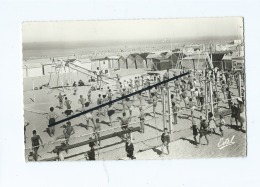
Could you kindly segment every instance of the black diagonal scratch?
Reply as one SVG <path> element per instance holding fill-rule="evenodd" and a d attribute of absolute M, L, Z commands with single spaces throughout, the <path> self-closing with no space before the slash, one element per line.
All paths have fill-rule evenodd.
<path fill-rule="evenodd" d="M 71 116 L 56 122 L 50 125 L 47 126 L 50 127 L 51 127 L 56 125 L 67 121 L 78 117 L 85 114 L 106 106 L 122 100 L 135 95 L 151 89 L 158 86 L 169 82 L 177 79 L 181 77 L 185 76 L 189 74 L 189 72 L 176 76 L 171 78 L 160 82 L 155 84 L 142 89 L 129 94 L 113 100 L 103 104 L 97 106 L 87 110 Z"/>

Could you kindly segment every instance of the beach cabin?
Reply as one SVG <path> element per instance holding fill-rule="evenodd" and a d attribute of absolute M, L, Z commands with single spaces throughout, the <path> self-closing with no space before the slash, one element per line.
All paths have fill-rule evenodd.
<path fill-rule="evenodd" d="M 96 71 L 97 69 L 98 66 L 100 70 L 102 70 L 103 73 L 108 74 L 110 69 L 111 69 L 109 61 L 110 59 L 106 56 L 101 56 L 97 57 L 94 57 L 91 61 L 91 69 L 92 71 Z"/>
<path fill-rule="evenodd" d="M 152 53 L 152 54 L 147 55 L 146 59 L 147 61 L 147 69 L 151 70 L 155 70 L 157 68 L 155 64 L 155 63 L 159 61 L 158 58 L 162 58 L 163 57 L 159 54 Z"/>
<path fill-rule="evenodd" d="M 53 66 L 55 66 L 49 61 L 45 61 L 47 62 L 43 62 L 41 63 L 42 67 L 42 74 L 45 75 L 49 75 L 52 71 Z"/>
<path fill-rule="evenodd" d="M 81 58 L 83 59 L 74 60 L 76 61 L 72 62 L 73 64 L 88 70 L 92 70 L 91 69 L 92 64 L 90 59 L 88 58 Z"/>
<path fill-rule="evenodd" d="M 139 53 L 135 53 L 128 55 L 128 57 L 126 59 L 128 69 L 137 69 L 136 62 L 136 57 L 138 54 Z"/>
<path fill-rule="evenodd" d="M 120 56 L 118 60 L 119 68 L 122 69 L 128 69 L 127 63 L 126 59 L 128 55 L 126 56 Z"/>
<path fill-rule="evenodd" d="M 25 77 L 34 77 L 41 76 L 43 75 L 42 66 L 40 63 L 28 63 L 23 65 L 26 67 L 26 74 L 27 76 Z"/>
<path fill-rule="evenodd" d="M 171 69 L 171 64 L 170 59 L 165 57 L 166 56 L 162 56 L 159 54 L 151 54 L 147 56 L 148 68 L 149 70 L 156 71 Z"/>
<path fill-rule="evenodd" d="M 186 57 L 181 60 L 181 68 L 196 70 L 204 70 L 206 67 L 208 63 L 207 58 L 208 60 L 208 54 L 206 53 L 202 53 L 204 54 L 197 54 L 191 55 Z"/>
<path fill-rule="evenodd" d="M 171 69 L 171 66 L 172 68 L 171 62 L 169 58 L 162 58 L 157 62 L 155 63 L 157 68 L 157 70 L 164 70 Z"/>
<path fill-rule="evenodd" d="M 147 61 L 146 57 L 148 56 L 148 53 L 142 53 L 136 56 L 136 68 L 139 69 L 147 69 Z"/>
<path fill-rule="evenodd" d="M 215 52 L 213 53 L 212 54 L 212 59 L 213 65 L 214 67 L 218 67 L 219 69 L 223 69 L 223 57 L 228 53 L 230 52 Z"/>
<path fill-rule="evenodd" d="M 175 55 L 175 53 L 169 52 L 164 56 L 168 59 L 169 59 L 171 65 L 171 69 L 176 67 L 176 65 L 179 59 L 178 56 Z"/>
<path fill-rule="evenodd" d="M 115 69 L 115 70 L 119 69 L 119 60 L 120 56 L 109 56 L 108 59 L 109 57 L 109 61 L 111 69 Z"/>
<path fill-rule="evenodd" d="M 222 68 L 220 69 L 227 70 L 231 70 L 233 67 L 232 60 L 232 56 L 230 55 L 225 55 L 222 60 Z"/>

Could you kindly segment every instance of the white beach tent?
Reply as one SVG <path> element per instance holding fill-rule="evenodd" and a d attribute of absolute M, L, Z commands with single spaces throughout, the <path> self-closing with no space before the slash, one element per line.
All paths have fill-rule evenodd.
<path fill-rule="evenodd" d="M 34 77 L 41 76 L 43 75 L 42 66 L 40 63 L 27 63 L 29 64 L 24 64 L 24 65 L 26 68 L 26 74 L 27 76 L 25 77 Z"/>

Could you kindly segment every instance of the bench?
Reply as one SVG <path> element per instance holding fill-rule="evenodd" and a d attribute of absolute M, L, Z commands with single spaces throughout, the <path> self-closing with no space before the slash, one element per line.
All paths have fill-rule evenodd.
<path fill-rule="evenodd" d="M 112 133 L 107 135 L 101 136 L 99 137 L 99 141 L 115 137 L 124 135 L 125 134 L 132 132 L 140 131 L 140 126 L 136 127 L 130 127 L 126 130 L 121 131 Z M 77 143 L 70 145 L 63 146 L 59 149 L 62 151 L 64 151 L 75 148 L 89 144 L 93 142 L 93 143 L 97 141 L 96 139 L 89 139 L 89 140 Z M 40 161 L 54 161 L 58 159 L 58 156 L 54 156 L 56 157 L 53 157 L 45 159 L 39 160 Z M 71 157 L 70 155 L 69 157 Z M 66 157 L 65 158 L 66 160 Z"/>

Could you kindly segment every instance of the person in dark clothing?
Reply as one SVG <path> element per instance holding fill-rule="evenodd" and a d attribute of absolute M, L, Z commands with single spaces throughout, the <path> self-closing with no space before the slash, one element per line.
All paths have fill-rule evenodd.
<path fill-rule="evenodd" d="M 88 151 L 87 152 L 85 155 L 86 160 L 96 160 L 95 157 L 95 151 L 94 144 L 95 146 L 94 142 L 90 142 L 92 143 L 89 143 L 90 150 Z M 92 139 L 91 137 L 90 140 Z"/>
<path fill-rule="evenodd" d="M 238 124 L 238 117 L 237 119 L 238 113 L 238 108 L 233 101 L 232 103 L 231 101 L 231 112 L 230 125 L 232 126 L 233 117 L 235 120 L 237 126 Z"/>
<path fill-rule="evenodd" d="M 192 122 L 192 128 L 191 126 L 193 133 L 193 135 L 196 146 L 198 146 L 198 142 L 196 137 L 197 137 L 199 129 L 198 128 L 196 124 L 196 122 L 194 119 Z"/>
<path fill-rule="evenodd" d="M 133 154 L 134 152 L 134 147 L 133 143 L 132 143 L 130 138 L 129 138 L 125 145 L 126 153 L 127 153 L 127 157 L 133 160 L 134 159 L 136 159 Z"/>
<path fill-rule="evenodd" d="M 170 152 L 169 149 L 170 137 L 168 131 L 167 127 L 166 129 L 165 127 L 164 132 L 161 136 L 161 140 L 163 144 L 161 149 L 162 153 L 161 155 L 165 154 L 164 153 L 164 149 L 166 146 L 168 156 Z"/>
<path fill-rule="evenodd" d="M 231 102 L 232 98 L 232 92 L 228 89 L 230 88 L 226 88 L 227 93 L 228 105 L 230 110 L 231 108 L 231 104 L 232 100 Z"/>
<path fill-rule="evenodd" d="M 40 144 L 40 142 L 43 148 L 44 148 L 42 140 L 40 136 L 38 135 L 37 134 L 36 130 L 33 130 L 33 136 L 31 138 L 32 146 L 33 150 L 34 160 L 37 161 L 38 159 L 38 151 Z"/>
<path fill-rule="evenodd" d="M 206 120 L 206 119 L 203 115 L 201 118 L 200 127 L 199 134 L 200 132 L 199 143 L 198 143 L 200 146 L 201 138 L 204 136 L 207 142 L 207 146 L 209 144 L 208 137 L 207 139 L 208 129 L 207 131 L 208 126 Z"/>

